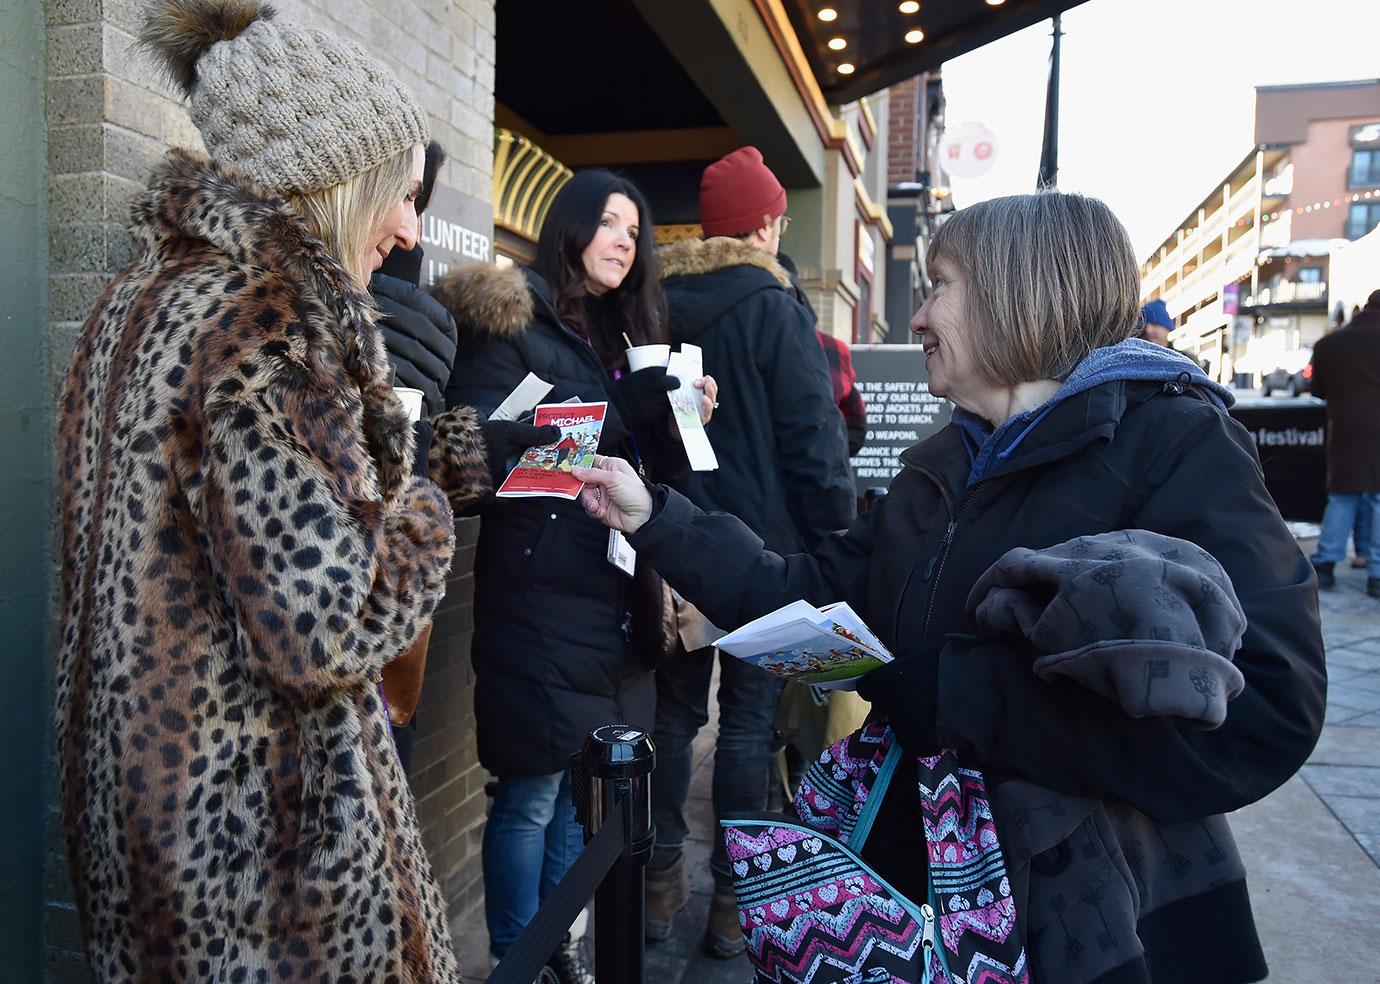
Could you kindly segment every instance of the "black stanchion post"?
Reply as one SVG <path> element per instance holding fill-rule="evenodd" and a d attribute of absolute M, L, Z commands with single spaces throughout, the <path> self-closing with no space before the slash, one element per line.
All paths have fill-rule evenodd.
<path fill-rule="evenodd" d="M 626 833 L 624 849 L 595 892 L 595 952 L 596 976 L 600 984 L 644 984 L 645 930 L 644 867 L 650 856 L 654 837 L 650 816 L 650 778 L 655 765 L 655 749 L 647 733 L 626 725 L 607 725 L 590 732 L 580 754 L 580 777 L 587 785 L 576 797 L 587 844 L 617 811 L 623 814 Z"/>

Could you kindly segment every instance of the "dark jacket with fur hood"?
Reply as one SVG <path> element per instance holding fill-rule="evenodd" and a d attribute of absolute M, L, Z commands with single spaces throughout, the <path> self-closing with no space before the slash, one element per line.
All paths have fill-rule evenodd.
<path fill-rule="evenodd" d="M 452 981 L 458 977 L 442 897 L 433 879 L 378 693 L 379 670 L 415 638 L 441 598 L 454 544 L 451 510 L 436 484 L 411 476 L 412 430 L 389 385 L 388 366 L 368 299 L 284 201 L 238 175 L 176 150 L 160 165 L 134 209 L 133 231 L 141 254 L 104 292 L 77 342 L 62 400 L 59 427 L 64 593 L 56 720 L 68 856 L 90 960 L 98 979 L 252 980 L 265 973 L 284 979 Z M 438 456 L 477 493 L 484 487 L 472 413 L 460 412 L 446 423 L 452 438 Z"/>
<path fill-rule="evenodd" d="M 677 242 L 662 250 L 664 282 L 670 311 L 672 341 L 693 343 L 703 348 L 704 368 L 719 384 L 719 405 L 706 429 L 721 464 L 717 471 L 689 474 L 677 486 L 702 509 L 730 511 L 761 536 L 770 549 L 785 552 L 813 549 L 825 535 L 849 525 L 856 511 L 842 418 L 834 401 L 828 368 L 809 312 L 791 296 L 789 275 L 773 257 L 740 241 L 725 237 Z"/>
<path fill-rule="evenodd" d="M 607 560 L 608 529 L 588 517 L 576 502 L 550 497 L 490 500 L 484 508 L 475 564 L 475 629 L 472 654 L 476 677 L 475 702 L 479 757 L 486 769 L 499 776 L 543 775 L 562 771 L 591 728 L 615 722 L 651 729 L 655 700 L 653 680 L 633 632 L 631 580 Z M 554 386 L 543 403 L 609 401 L 599 452 L 631 458 L 629 427 L 609 375 L 589 344 L 556 316 L 546 281 L 533 272 L 476 265 L 450 273 L 436 285 L 436 296 L 454 315 L 460 335 L 455 370 L 445 395 L 450 406 L 468 404 L 486 417 L 530 371 Z M 655 463 L 668 460 L 669 419 L 650 425 L 637 421 L 638 445 L 655 477 Z"/>

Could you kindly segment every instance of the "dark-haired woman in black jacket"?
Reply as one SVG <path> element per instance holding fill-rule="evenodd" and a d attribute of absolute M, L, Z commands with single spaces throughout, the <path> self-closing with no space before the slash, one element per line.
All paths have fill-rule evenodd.
<path fill-rule="evenodd" d="M 564 776 L 569 757 L 593 727 L 615 722 L 651 729 L 656 693 L 646 654 L 660 645 L 665 626 L 639 616 L 631 579 L 607 560 L 609 532 L 571 500 L 544 498 L 494 499 L 484 508 L 475 564 L 475 710 L 480 763 L 498 779 L 483 848 L 487 921 L 493 958 L 500 958 L 584 846 Z M 472 267 L 449 274 L 437 285 L 436 296 L 454 315 L 459 331 L 457 369 L 445 393 L 448 404 L 472 404 L 484 418 L 531 372 L 554 387 L 543 403 L 608 401 L 599 451 L 640 460 L 647 474 L 666 480 L 689 466 L 673 433 L 667 392 L 677 384 L 661 366 L 628 373 L 626 346 L 666 342 L 666 318 L 648 207 L 634 184 L 603 169 L 577 173 L 554 199 L 540 235 L 536 259 L 529 270 Z M 713 379 L 701 379 L 701 415 L 707 420 L 716 391 Z"/>

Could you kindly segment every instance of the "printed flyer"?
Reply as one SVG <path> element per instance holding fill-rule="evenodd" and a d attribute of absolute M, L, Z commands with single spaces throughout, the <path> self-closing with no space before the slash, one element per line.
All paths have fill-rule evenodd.
<path fill-rule="evenodd" d="M 553 496 L 574 500 L 584 485 L 570 474 L 574 466 L 592 467 L 604 423 L 607 402 L 547 404 L 536 407 L 533 422 L 534 426 L 555 425 L 561 429 L 561 439 L 553 444 L 530 448 L 526 451 L 495 494 L 499 497 Z"/>
<path fill-rule="evenodd" d="M 760 618 L 719 639 L 717 645 L 719 649 L 775 675 L 827 689 L 853 689 L 861 676 L 892 660 L 892 655 L 847 603 L 840 602 L 818 609 L 804 601 L 797 601 Z"/>
<path fill-rule="evenodd" d="M 667 374 L 680 379 L 680 387 L 668 394 L 677 426 L 692 470 L 697 471 L 717 470 L 719 464 L 699 416 L 699 408 L 701 391 L 694 388 L 693 381 L 703 375 L 701 348 L 688 343 L 682 343 L 678 352 L 671 354 L 667 368 Z"/>

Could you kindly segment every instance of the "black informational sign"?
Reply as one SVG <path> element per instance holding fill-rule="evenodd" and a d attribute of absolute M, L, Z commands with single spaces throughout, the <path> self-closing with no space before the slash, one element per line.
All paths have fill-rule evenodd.
<path fill-rule="evenodd" d="M 851 346 L 851 352 L 859 387 L 867 406 L 867 441 L 857 456 L 851 459 L 858 496 L 863 497 L 868 489 L 887 486 L 900 469 L 898 457 L 902 451 L 932 435 L 948 423 L 952 406 L 947 400 L 930 394 L 922 347 L 918 345 L 879 344 Z"/>
<path fill-rule="evenodd" d="M 1243 399 L 1229 413 L 1250 432 L 1262 464 L 1266 486 L 1285 520 L 1320 523 L 1326 501 L 1326 406 L 1319 400 L 1304 397 L 1287 399 Z"/>

